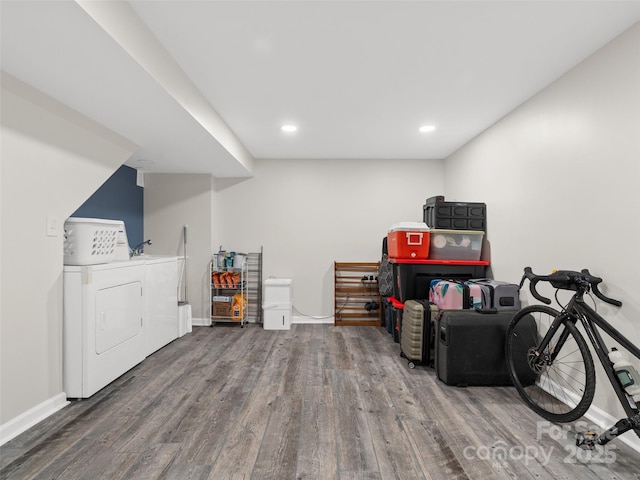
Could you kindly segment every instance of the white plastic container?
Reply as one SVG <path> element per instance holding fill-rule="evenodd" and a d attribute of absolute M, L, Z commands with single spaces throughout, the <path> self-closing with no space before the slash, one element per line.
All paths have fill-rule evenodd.
<path fill-rule="evenodd" d="M 213 261 L 214 269 L 219 270 L 221 271 L 226 269 L 225 264 L 225 260 L 227 253 L 226 251 L 221 250 L 218 252 L 213 254 Z"/>
<path fill-rule="evenodd" d="M 234 257 L 233 258 L 233 268 L 235 269 L 239 269 L 243 268 L 246 260 L 246 254 L 242 253 L 235 253 Z"/>
<path fill-rule="evenodd" d="M 291 328 L 292 318 L 292 304 L 272 304 L 268 305 L 263 308 L 263 330 L 288 330 Z"/>
<path fill-rule="evenodd" d="M 122 225 L 122 221 L 86 218 L 72 217 L 67 219 L 64 225 L 64 265 L 92 265 L 109 263 L 115 259 L 119 230 Z"/>
<path fill-rule="evenodd" d="M 263 328 L 266 330 L 289 330 L 291 326 L 293 310 L 292 297 L 292 279 L 283 279 L 269 278 L 264 281 L 263 312 Z"/>
<path fill-rule="evenodd" d="M 264 281 L 264 290 L 263 303 L 267 304 L 292 303 L 292 279 L 273 278 L 269 278 Z"/>
<path fill-rule="evenodd" d="M 479 261 L 481 256 L 484 231 L 459 230 L 431 229 L 430 236 L 429 259 L 438 260 L 456 260 Z"/>
<path fill-rule="evenodd" d="M 637 370 L 629 361 L 626 354 L 612 347 L 612 350 L 609 354 L 609 358 L 614 365 L 612 365 L 622 385 L 627 393 L 632 396 L 640 395 L 640 375 Z"/>

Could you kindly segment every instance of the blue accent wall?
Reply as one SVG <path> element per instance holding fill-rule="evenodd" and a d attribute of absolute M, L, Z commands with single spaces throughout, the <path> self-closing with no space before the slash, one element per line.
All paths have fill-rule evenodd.
<path fill-rule="evenodd" d="M 74 217 L 97 218 L 116 220 L 124 220 L 129 244 L 132 248 L 144 241 L 143 222 L 143 188 L 137 185 L 137 170 L 123 165 L 77 210 L 70 216 Z"/>

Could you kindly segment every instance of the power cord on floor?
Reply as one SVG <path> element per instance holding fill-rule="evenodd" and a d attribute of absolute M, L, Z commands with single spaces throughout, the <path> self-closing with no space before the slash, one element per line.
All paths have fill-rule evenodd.
<path fill-rule="evenodd" d="M 293 310 L 299 314 L 300 316 L 313 319 L 326 319 L 333 318 L 333 315 L 323 316 L 318 316 L 308 315 L 301 312 L 294 306 L 292 306 Z"/>

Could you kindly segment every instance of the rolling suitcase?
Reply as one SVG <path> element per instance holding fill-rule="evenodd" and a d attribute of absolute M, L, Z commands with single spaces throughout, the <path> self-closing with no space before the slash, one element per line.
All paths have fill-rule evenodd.
<path fill-rule="evenodd" d="M 483 294 L 481 285 L 472 284 L 468 284 L 463 281 L 434 279 L 430 281 L 429 297 L 429 301 L 437 305 L 440 310 L 457 309 L 482 308 L 482 300 Z"/>
<path fill-rule="evenodd" d="M 435 365 L 437 377 L 447 385 L 462 386 L 492 386 L 511 385 L 505 355 L 506 329 L 516 312 L 481 313 L 477 311 L 461 310 L 450 310 L 441 312 L 437 328 Z M 535 334 L 536 325 L 532 316 L 528 321 L 523 319 L 517 327 L 521 338 L 530 338 L 530 334 Z M 530 370 L 524 357 L 515 367 L 524 373 L 525 383 L 532 384 L 535 380 L 536 374 Z"/>
<path fill-rule="evenodd" d="M 464 283 L 477 294 L 471 301 L 471 308 L 479 310 L 491 310 L 493 302 L 492 291 L 488 285 L 481 284 L 477 284 L 469 280 Z"/>
<path fill-rule="evenodd" d="M 480 279 L 470 279 L 467 283 L 471 285 L 473 284 L 481 286 L 487 293 L 489 297 L 488 301 L 489 305 L 483 306 L 483 308 L 492 308 L 498 310 L 519 310 L 521 307 L 519 293 L 520 289 L 519 285 L 503 281 L 484 278 Z"/>
<path fill-rule="evenodd" d="M 414 368 L 416 364 L 427 365 L 433 365 L 433 342 L 432 319 L 437 315 L 438 309 L 435 305 L 431 304 L 426 300 L 408 300 L 404 305 L 402 324 L 402 330 L 400 338 L 401 355 L 408 359 L 409 368 Z"/>

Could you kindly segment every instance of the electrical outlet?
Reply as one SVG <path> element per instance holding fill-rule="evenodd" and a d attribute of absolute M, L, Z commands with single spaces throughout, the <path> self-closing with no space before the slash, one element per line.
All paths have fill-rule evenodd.
<path fill-rule="evenodd" d="M 46 235 L 50 237 L 54 237 L 58 236 L 58 221 L 57 217 L 53 216 L 47 216 L 46 231 Z"/>

